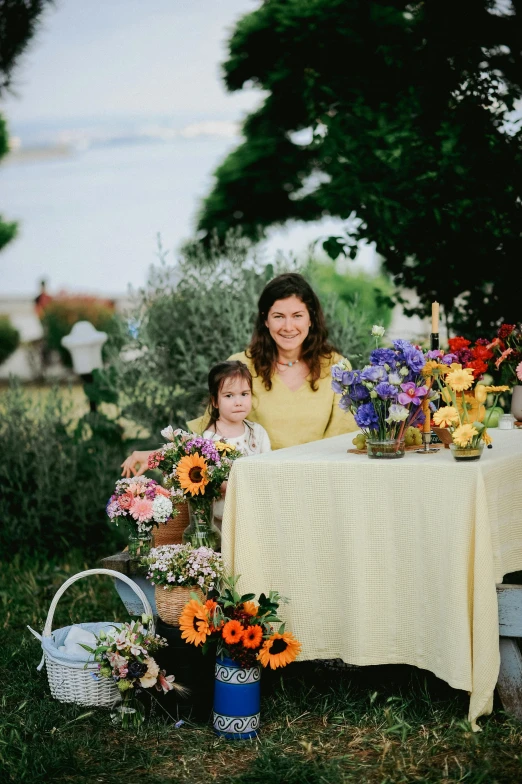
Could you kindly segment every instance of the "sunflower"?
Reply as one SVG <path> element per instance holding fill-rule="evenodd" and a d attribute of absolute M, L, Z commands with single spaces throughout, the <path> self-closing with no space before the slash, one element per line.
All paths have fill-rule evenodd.
<path fill-rule="evenodd" d="M 199 493 L 204 494 L 206 485 L 208 484 L 207 471 L 207 464 L 205 460 L 198 452 L 192 455 L 187 455 L 181 458 L 176 469 L 176 474 L 181 488 L 194 496 Z"/>
<path fill-rule="evenodd" d="M 457 409 L 453 406 L 444 406 L 436 411 L 433 415 L 432 419 L 436 426 L 444 428 L 459 423 L 459 417 Z"/>
<path fill-rule="evenodd" d="M 460 369 L 455 369 L 450 371 L 447 375 L 445 381 L 453 390 L 458 392 L 466 390 L 472 386 L 474 381 L 473 372 L 471 368 L 464 368 Z"/>
<path fill-rule="evenodd" d="M 488 386 L 485 388 L 487 393 L 490 393 L 499 394 L 502 392 L 508 391 L 511 387 L 504 385 L 502 386 Z"/>
<path fill-rule="evenodd" d="M 243 632 L 242 639 L 243 646 L 248 649 L 254 649 L 259 647 L 262 641 L 263 635 L 263 628 L 259 625 L 251 625 Z"/>
<path fill-rule="evenodd" d="M 458 446 L 464 448 L 470 444 L 474 436 L 478 435 L 478 431 L 470 424 L 464 424 L 459 427 L 454 431 L 452 435 L 454 443 Z"/>
<path fill-rule="evenodd" d="M 256 617 L 258 610 L 258 608 L 254 602 L 250 601 L 245 601 L 243 605 L 242 609 L 244 613 L 252 617 Z"/>
<path fill-rule="evenodd" d="M 240 642 L 242 638 L 242 635 L 244 630 L 242 625 L 239 621 L 235 620 L 229 620 L 223 628 L 222 633 L 223 638 L 227 644 L 236 644 Z"/>
<path fill-rule="evenodd" d="M 186 604 L 179 618 L 179 627 L 181 631 L 181 637 L 188 642 L 198 646 L 206 641 L 207 636 L 211 633 L 208 620 L 208 610 L 196 600 L 192 599 Z"/>
<path fill-rule="evenodd" d="M 267 640 L 266 640 L 258 654 L 258 659 L 264 667 L 270 666 L 273 670 L 279 667 L 283 667 L 295 660 L 301 649 L 301 644 L 289 631 L 282 634 L 275 633 Z"/>

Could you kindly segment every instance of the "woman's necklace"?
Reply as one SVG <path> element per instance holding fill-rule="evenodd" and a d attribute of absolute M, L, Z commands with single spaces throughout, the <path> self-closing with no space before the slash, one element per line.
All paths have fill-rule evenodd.
<path fill-rule="evenodd" d="M 278 360 L 276 360 L 276 363 L 283 366 L 290 367 L 297 364 L 301 360 L 297 359 L 296 360 L 289 362 L 282 362 Z"/>

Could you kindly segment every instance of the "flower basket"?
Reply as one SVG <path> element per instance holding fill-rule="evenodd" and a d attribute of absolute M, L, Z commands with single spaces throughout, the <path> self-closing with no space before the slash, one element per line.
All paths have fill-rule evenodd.
<path fill-rule="evenodd" d="M 179 514 L 165 523 L 160 525 L 154 530 L 153 537 L 153 548 L 167 544 L 181 544 L 183 533 L 189 524 L 189 512 L 188 505 L 185 501 L 184 503 L 178 503 L 177 507 Z"/>
<path fill-rule="evenodd" d="M 92 676 L 99 671 L 98 663 L 69 660 L 58 651 L 58 647 L 55 643 L 68 629 L 59 629 L 52 632 L 52 623 L 55 610 L 59 600 L 66 590 L 77 580 L 97 574 L 104 574 L 121 580 L 129 585 L 142 602 L 145 614 L 152 616 L 152 608 L 141 588 L 132 580 L 125 575 L 109 569 L 91 569 L 77 574 L 68 579 L 57 591 L 51 603 L 42 636 L 29 627 L 27 628 L 42 642 L 43 654 L 42 660 L 37 669 L 41 670 L 45 663 L 50 688 L 52 696 L 60 702 L 99 707 L 111 707 L 121 700 L 121 694 L 113 681 L 106 679 L 95 680 Z M 117 625 L 117 623 L 104 622 L 77 624 L 82 629 L 96 633 L 102 628 Z"/>
<path fill-rule="evenodd" d="M 166 588 L 162 586 L 156 586 L 155 591 L 155 598 L 157 613 L 163 622 L 173 626 L 179 625 L 179 617 L 185 606 L 191 599 L 191 592 L 196 594 L 203 601 L 204 597 L 203 592 L 196 586 L 179 586 L 170 588 Z"/>

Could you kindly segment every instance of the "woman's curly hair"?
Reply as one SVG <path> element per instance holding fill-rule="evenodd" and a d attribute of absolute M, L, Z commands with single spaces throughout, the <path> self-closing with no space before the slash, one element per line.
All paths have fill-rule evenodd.
<path fill-rule="evenodd" d="M 277 346 L 265 324 L 269 312 L 274 302 L 295 296 L 303 302 L 307 308 L 311 319 L 310 330 L 302 346 L 301 360 L 310 368 L 310 383 L 312 390 L 317 391 L 317 381 L 321 375 L 321 358 L 330 358 L 336 349 L 328 340 L 328 333 L 322 308 L 318 297 L 303 276 L 297 273 L 285 273 L 276 277 L 265 286 L 258 301 L 258 311 L 251 341 L 245 355 L 252 360 L 257 376 L 261 378 L 267 391 L 272 388 L 272 377 L 275 371 L 278 353 Z"/>

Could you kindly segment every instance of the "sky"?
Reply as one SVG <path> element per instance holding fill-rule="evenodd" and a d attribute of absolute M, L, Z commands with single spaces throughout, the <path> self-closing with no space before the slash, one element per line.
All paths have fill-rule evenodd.
<path fill-rule="evenodd" d="M 20 220 L 20 236 L 3 250 L 0 259 L 0 291 L 33 295 L 39 279 L 47 277 L 53 289 L 115 293 L 144 284 L 149 266 L 155 259 L 157 234 L 161 234 L 165 246 L 174 251 L 193 234 L 198 207 L 212 185 L 212 171 L 240 140 L 236 130 L 243 118 L 263 100 L 262 92 L 251 88 L 228 94 L 221 78 L 221 64 L 227 55 L 227 41 L 238 19 L 259 6 L 258 0 L 58 0 L 44 12 L 41 26 L 14 74 L 13 94 L 2 99 L 0 108 L 13 135 L 23 146 L 43 140 L 75 142 L 77 149 L 74 161 L 40 161 L 0 167 L 0 212 L 7 218 Z M 147 151 L 115 150 L 114 157 L 81 158 L 80 143 L 98 133 L 128 127 L 169 129 L 193 141 L 185 159 L 176 164 L 176 154 L 184 156 L 178 139 L 177 151 L 165 152 L 165 168 L 157 156 L 163 154 L 152 148 L 147 172 Z M 277 250 L 302 256 L 312 241 L 340 231 L 340 221 L 328 219 L 316 224 L 295 223 L 271 230 L 260 252 L 274 254 Z M 129 163 L 140 167 L 147 203 L 128 189 L 139 181 L 127 182 L 119 173 L 129 169 Z M 373 249 L 366 247 L 352 268 L 376 269 L 378 265 Z M 76 213 L 70 201 L 79 199 Z"/>

